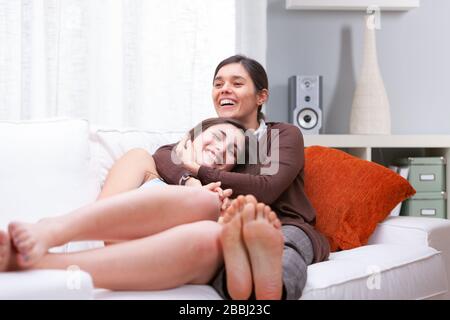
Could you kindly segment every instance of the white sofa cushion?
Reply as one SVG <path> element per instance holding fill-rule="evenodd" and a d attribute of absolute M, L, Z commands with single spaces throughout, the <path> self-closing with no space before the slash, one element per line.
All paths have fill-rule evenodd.
<path fill-rule="evenodd" d="M 43 300 L 59 300 L 92 299 L 94 290 L 91 276 L 85 272 L 74 269 L 67 270 L 37 270 L 16 272 L 0 273 L 0 300 L 17 300 L 32 300 L 36 299 Z"/>
<path fill-rule="evenodd" d="M 422 299 L 431 298 L 446 293 L 448 289 L 445 267 L 440 252 L 428 246 L 379 244 L 380 245 L 369 245 L 350 250 L 332 253 L 328 261 L 311 265 L 308 269 L 308 279 L 301 299 Z"/>
<path fill-rule="evenodd" d="M 186 285 L 176 288 L 167 290 L 155 291 L 125 291 L 121 292 L 102 289 L 96 289 L 94 292 L 94 299 L 99 300 L 220 300 L 222 299 L 213 287 L 206 285 Z"/>
<path fill-rule="evenodd" d="M 447 280 L 441 254 L 432 248 L 424 246 L 415 247 L 411 246 L 382 244 L 360 247 L 355 249 L 332 253 L 329 260 L 308 266 L 308 279 L 301 299 L 307 300 L 312 299 L 419 299 L 432 298 L 447 292 Z M 184 300 L 221 299 L 212 287 L 204 285 L 186 285 L 172 290 L 140 292 L 117 292 L 100 289 L 95 290 L 94 298 L 110 300 L 121 299 L 177 299 Z M 413 279 L 411 275 L 417 275 Z"/>
<path fill-rule="evenodd" d="M 136 148 L 141 148 L 146 150 L 152 155 L 159 147 L 163 145 L 177 142 L 183 136 L 184 132 L 160 132 L 129 129 L 116 129 L 92 128 L 90 138 L 91 148 L 93 153 L 93 157 L 97 160 L 97 168 L 99 183 L 103 185 L 107 175 L 113 164 L 125 153 L 131 149 Z"/>
<path fill-rule="evenodd" d="M 395 217 L 389 217 L 378 225 L 376 229 L 370 238 L 367 244 L 378 244 L 382 243 L 399 244 L 405 244 L 421 246 L 430 246 L 438 250 L 443 250 L 449 248 L 450 244 L 449 229 L 450 231 L 450 221 L 446 219 L 421 217 L 408 217 L 399 216 Z"/>
<path fill-rule="evenodd" d="M 407 244 L 413 246 L 429 246 L 441 252 L 446 266 L 447 275 L 450 289 L 450 221 L 446 219 L 435 218 L 417 217 L 398 216 L 396 217 L 390 217 L 378 224 L 377 228 L 369 240 L 368 244 L 380 244 L 384 243 L 397 244 Z M 443 297 L 450 300 L 450 291 Z"/>
<path fill-rule="evenodd" d="M 61 214 L 79 207 L 94 200 L 100 188 L 94 177 L 89 148 L 89 123 L 84 120 L 54 119 L 53 120 L 10 122 L 0 122 L 0 148 L 2 156 L 0 162 L 0 228 L 4 229 L 11 220 L 16 220 L 34 222 L 43 217 Z"/>

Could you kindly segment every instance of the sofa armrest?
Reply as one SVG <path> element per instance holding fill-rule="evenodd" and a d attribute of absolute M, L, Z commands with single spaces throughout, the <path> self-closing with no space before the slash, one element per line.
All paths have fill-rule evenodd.
<path fill-rule="evenodd" d="M 429 246 L 441 252 L 444 262 L 450 289 L 450 220 L 434 218 L 398 216 L 396 217 L 389 217 L 378 225 L 375 231 L 369 240 L 368 244 L 397 244 L 415 246 Z"/>
<path fill-rule="evenodd" d="M 446 252 L 450 251 L 450 220 L 434 218 L 398 216 L 396 217 L 389 217 L 378 225 L 375 231 L 369 240 L 369 244 L 378 244 L 387 243 L 392 244 L 423 245 L 432 247 L 439 251 Z"/>

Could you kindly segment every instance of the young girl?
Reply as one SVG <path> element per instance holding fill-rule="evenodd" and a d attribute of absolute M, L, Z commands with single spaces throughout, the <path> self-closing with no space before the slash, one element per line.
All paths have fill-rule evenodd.
<path fill-rule="evenodd" d="M 16 253 L 12 255 L 7 233 L 0 232 L 0 269 L 30 268 L 36 265 L 51 247 L 59 246 L 71 241 L 85 240 L 125 241 L 146 237 L 182 224 L 203 220 L 217 220 L 221 206 L 223 210 L 231 190 L 221 190 L 219 182 L 200 188 L 190 188 L 166 185 L 156 170 L 152 156 L 141 149 L 134 149 L 122 157 L 114 166 L 108 176 L 103 190 L 99 197 L 101 200 L 65 215 L 53 218 L 44 219 L 35 224 L 11 223 L 8 230 Z M 233 169 L 240 154 L 245 151 L 244 127 L 239 121 L 225 118 L 206 119 L 189 131 L 186 137 L 177 145 L 191 150 L 191 159 L 209 167 L 228 171 Z M 134 181 L 135 185 L 140 184 L 139 189 L 111 197 L 113 192 L 108 193 L 108 189 L 114 190 L 111 184 L 122 178 L 116 173 L 125 171 L 123 167 L 129 164 L 127 159 L 137 153 L 141 158 L 145 158 L 145 175 L 141 176 L 141 181 Z M 130 176 L 134 176 L 133 167 L 129 167 Z M 115 194 L 119 193 L 116 187 Z"/>

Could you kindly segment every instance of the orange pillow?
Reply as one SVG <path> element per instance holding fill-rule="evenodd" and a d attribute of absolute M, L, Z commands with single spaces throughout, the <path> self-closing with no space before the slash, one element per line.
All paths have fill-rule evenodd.
<path fill-rule="evenodd" d="M 393 208 L 400 202 L 415 194 L 415 191 L 408 181 L 389 169 L 378 164 L 357 158 L 339 150 L 317 146 L 305 148 L 305 191 L 316 211 L 316 229 L 326 236 L 330 243 L 331 251 L 336 251 L 340 249 L 349 249 L 365 245 L 378 224 L 388 216 Z"/>

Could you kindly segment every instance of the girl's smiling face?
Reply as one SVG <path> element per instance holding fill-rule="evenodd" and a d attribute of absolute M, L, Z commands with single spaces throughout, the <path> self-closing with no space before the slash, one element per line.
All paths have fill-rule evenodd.
<path fill-rule="evenodd" d="M 200 165 L 216 168 L 221 170 L 230 171 L 236 165 L 238 154 L 244 150 L 245 138 L 243 131 L 233 125 L 224 123 L 214 125 L 205 130 L 193 140 L 193 145 L 195 161 Z"/>

